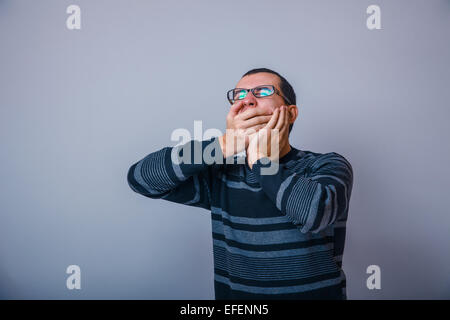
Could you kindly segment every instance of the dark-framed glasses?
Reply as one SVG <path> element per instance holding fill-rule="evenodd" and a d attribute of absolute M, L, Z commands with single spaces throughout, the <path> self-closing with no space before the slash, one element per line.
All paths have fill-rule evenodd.
<path fill-rule="evenodd" d="M 292 103 L 276 88 L 272 85 L 262 85 L 251 89 L 239 88 L 232 89 L 227 92 L 227 98 L 230 104 L 234 104 L 238 100 L 242 100 L 247 96 L 248 92 L 252 92 L 253 95 L 257 98 L 267 97 L 276 94 L 284 98 L 287 103 L 290 104 Z"/>

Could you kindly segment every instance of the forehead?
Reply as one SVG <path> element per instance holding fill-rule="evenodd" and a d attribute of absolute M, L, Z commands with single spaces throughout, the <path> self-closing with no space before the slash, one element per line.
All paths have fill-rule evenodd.
<path fill-rule="evenodd" d="M 263 72 L 259 73 L 257 73 L 245 76 L 246 77 L 241 78 L 239 82 L 237 83 L 236 88 L 242 88 L 249 89 L 262 85 L 274 85 L 278 90 L 279 88 L 280 90 L 279 85 L 280 80 L 278 76 L 274 74 Z"/>

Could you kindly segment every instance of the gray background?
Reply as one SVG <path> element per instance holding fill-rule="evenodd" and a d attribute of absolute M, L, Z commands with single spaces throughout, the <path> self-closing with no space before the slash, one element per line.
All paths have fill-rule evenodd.
<path fill-rule="evenodd" d="M 125 177 L 129 167 L 147 154 L 170 144 L 171 131 L 183 127 L 193 132 L 193 120 L 203 120 L 203 127 L 224 130 L 229 105 L 224 96 L 246 71 L 255 67 L 273 68 L 287 78 L 297 91 L 300 113 L 291 135 L 291 144 L 303 150 L 340 153 L 351 162 L 355 176 L 343 263 L 347 278 L 349 299 L 382 299 L 450 298 L 449 142 L 450 56 L 450 1 L 379 1 L 180 1 L 72 0 L 36 1 L 0 0 L 0 215 L 0 297 L 5 299 L 119 299 L 213 299 L 213 267 L 210 217 L 208 211 L 139 196 L 129 188 Z M 73 263 L 81 266 L 81 290 L 67 290 L 65 268 Z M 81 6 L 81 30 L 66 29 L 66 7 L 72 3 Z M 366 9 L 371 3 L 380 5 L 382 30 L 367 30 Z M 381 267 L 381 290 L 366 289 L 366 267 L 375 263 Z"/>

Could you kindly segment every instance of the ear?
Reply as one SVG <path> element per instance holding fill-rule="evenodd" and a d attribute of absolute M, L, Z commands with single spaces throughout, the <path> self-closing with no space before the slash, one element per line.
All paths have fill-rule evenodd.
<path fill-rule="evenodd" d="M 288 108 L 289 120 L 289 124 L 293 124 L 298 116 L 298 109 L 296 105 L 289 105 Z"/>

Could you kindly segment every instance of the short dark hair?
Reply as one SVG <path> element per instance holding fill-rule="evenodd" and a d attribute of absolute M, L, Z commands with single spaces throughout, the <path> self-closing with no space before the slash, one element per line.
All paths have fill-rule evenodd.
<path fill-rule="evenodd" d="M 248 75 L 254 74 L 257 73 L 264 73 L 262 72 L 274 74 L 280 78 L 280 89 L 282 93 L 291 103 L 291 104 L 296 105 L 296 95 L 294 89 L 286 79 L 278 73 L 270 69 L 266 68 L 255 68 L 245 73 L 242 77 L 242 78 Z M 291 131 L 293 126 L 293 122 L 289 127 L 289 134 Z M 289 103 L 288 102 L 283 98 L 285 101 L 285 103 Z"/>

